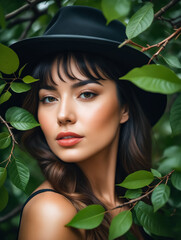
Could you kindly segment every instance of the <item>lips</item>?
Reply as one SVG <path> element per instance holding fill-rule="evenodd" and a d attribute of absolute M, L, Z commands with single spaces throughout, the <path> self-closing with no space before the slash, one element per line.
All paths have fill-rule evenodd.
<path fill-rule="evenodd" d="M 58 134 L 56 138 L 57 142 L 60 146 L 69 147 L 74 145 L 78 143 L 82 140 L 83 137 L 75 133 L 71 132 L 62 132 Z"/>

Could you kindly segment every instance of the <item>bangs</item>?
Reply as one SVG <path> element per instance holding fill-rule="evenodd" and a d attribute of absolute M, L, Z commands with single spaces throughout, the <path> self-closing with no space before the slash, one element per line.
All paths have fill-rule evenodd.
<path fill-rule="evenodd" d="M 82 80 L 77 78 L 73 72 L 72 67 L 72 60 L 80 74 L 91 80 L 97 81 L 98 80 L 113 79 L 111 80 L 117 81 L 122 74 L 119 68 L 117 68 L 116 64 L 112 63 L 113 62 L 101 56 L 89 53 L 75 52 L 64 52 L 57 55 L 48 56 L 48 57 L 41 60 L 39 65 L 34 68 L 33 75 L 34 77 L 40 79 L 39 83 L 39 87 L 43 87 L 48 84 L 56 85 L 53 79 L 52 74 L 52 68 L 54 63 L 56 62 L 57 75 L 61 81 L 66 82 L 67 78 L 71 80 Z M 60 66 L 62 66 L 61 71 L 60 70 Z M 63 70 L 63 75 L 62 73 Z"/>

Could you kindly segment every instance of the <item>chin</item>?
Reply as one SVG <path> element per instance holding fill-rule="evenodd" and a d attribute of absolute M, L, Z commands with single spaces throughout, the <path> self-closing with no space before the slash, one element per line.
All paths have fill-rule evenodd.
<path fill-rule="evenodd" d="M 86 156 L 82 155 L 84 154 L 79 153 L 76 151 L 68 151 L 68 150 L 67 148 L 66 153 L 64 152 L 63 154 L 62 151 L 60 155 L 60 153 L 56 153 L 54 152 L 55 155 L 62 161 L 66 163 L 76 163 L 84 161 L 88 158 L 90 157 Z"/>

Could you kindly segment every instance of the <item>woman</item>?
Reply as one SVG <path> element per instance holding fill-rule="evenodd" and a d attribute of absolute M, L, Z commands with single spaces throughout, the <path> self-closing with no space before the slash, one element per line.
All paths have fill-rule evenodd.
<path fill-rule="evenodd" d="M 150 133 L 151 125 L 155 124 L 163 113 L 166 101 L 163 95 L 144 92 L 126 81 L 120 81 L 118 78 L 134 67 L 148 63 L 148 57 L 134 49 L 126 46 L 118 50 L 118 45 L 126 38 L 124 26 L 119 21 L 112 21 L 107 27 L 105 18 L 100 11 L 87 7 L 74 6 L 62 8 L 53 19 L 43 36 L 24 40 L 14 44 L 12 48 L 18 53 L 22 64 L 28 62 L 27 72 L 41 80 L 33 85 L 32 89 L 24 102 L 24 107 L 36 116 L 42 126 L 26 133 L 23 138 L 24 144 L 29 152 L 38 160 L 46 179 L 30 197 L 26 203 L 22 215 L 19 236 L 19 240 L 24 240 L 75 239 L 108 239 L 109 224 L 114 216 L 125 209 L 118 209 L 107 213 L 102 223 L 98 228 L 88 231 L 74 229 L 65 226 L 79 210 L 90 204 L 101 204 L 107 209 L 111 209 L 123 203 L 119 198 L 121 194 L 120 189 L 115 189 L 115 184 L 121 182 L 129 173 L 142 169 L 150 170 L 151 160 L 151 140 Z M 139 229 L 133 225 L 131 230 L 138 240 L 145 239 Z"/>

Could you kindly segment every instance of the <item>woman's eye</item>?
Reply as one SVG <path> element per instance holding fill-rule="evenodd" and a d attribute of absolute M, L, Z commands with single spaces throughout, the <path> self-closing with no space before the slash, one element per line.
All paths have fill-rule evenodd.
<path fill-rule="evenodd" d="M 80 94 L 80 98 L 85 99 L 90 99 L 96 96 L 96 94 L 91 92 L 84 92 Z"/>
<path fill-rule="evenodd" d="M 57 100 L 56 99 L 56 98 L 49 96 L 48 97 L 44 97 L 41 101 L 44 103 L 51 103 Z"/>

